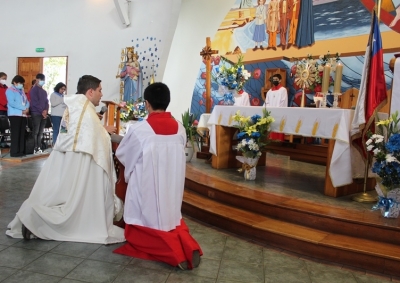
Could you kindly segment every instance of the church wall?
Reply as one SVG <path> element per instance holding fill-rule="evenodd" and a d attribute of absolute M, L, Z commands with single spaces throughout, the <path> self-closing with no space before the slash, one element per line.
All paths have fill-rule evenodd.
<path fill-rule="evenodd" d="M 299 35 L 310 40 L 312 33 L 314 40 L 302 46 L 292 45 L 285 48 L 279 45 L 280 41 L 279 34 L 277 36 L 277 48 L 267 48 L 270 35 L 266 34 L 266 40 L 262 43 L 264 50 L 254 48 L 256 44 L 253 39 L 253 35 L 255 28 L 255 22 L 254 18 L 257 4 L 257 0 L 236 0 L 220 25 L 212 42 L 213 49 L 219 50 L 219 56 L 223 56 L 232 62 L 236 62 L 239 52 L 244 55 L 245 68 L 253 74 L 243 89 L 250 94 L 250 105 L 262 105 L 261 90 L 265 83 L 265 69 L 282 68 L 286 70 L 287 76 L 287 84 L 290 106 L 296 106 L 295 95 L 302 90 L 295 89 L 290 72 L 293 63 L 289 62 L 292 58 L 305 59 L 309 53 L 315 58 L 329 52 L 333 55 L 337 52 L 341 54 L 341 60 L 344 66 L 342 84 L 342 92 L 350 88 L 359 88 L 365 53 L 369 35 L 371 22 L 371 0 L 339 0 L 315 2 L 309 14 L 313 15 L 314 24 L 312 29 L 307 29 Z M 387 26 L 393 19 L 393 11 L 389 14 L 382 10 L 381 17 L 382 21 L 380 25 L 384 53 L 384 66 L 387 89 L 391 88 L 392 73 L 390 72 L 388 64 L 394 53 L 400 52 L 400 22 L 392 29 Z M 201 64 L 194 87 L 191 111 L 198 116 L 205 111 L 205 65 Z M 216 82 L 213 82 L 211 94 L 212 106 L 222 103 L 223 96 Z M 216 75 L 215 70 L 220 61 L 217 55 L 213 67 L 213 74 Z M 308 103 L 313 102 L 313 93 L 308 95 Z M 249 3 L 250 7 L 242 6 L 244 2 Z M 266 1 L 266 9 L 271 1 Z M 308 0 L 302 2 L 313 2 Z"/>
<path fill-rule="evenodd" d="M 233 4 L 235 0 L 225 0 L 221 1 L 209 0 L 182 0 L 182 7 L 168 59 L 163 80 L 171 88 L 171 103 L 168 109 L 179 120 L 182 113 L 190 107 L 192 99 L 193 85 L 196 81 L 200 63 L 202 60 L 200 53 L 202 49 L 206 44 L 206 37 L 213 38 L 221 22 Z"/>
<path fill-rule="evenodd" d="M 152 63 L 155 63 L 156 79 L 162 78 L 181 5 L 182 0 L 148 0 L 144 1 L 132 0 L 131 5 L 130 26 L 126 27 L 120 22 L 113 0 L 44 0 L 38 1 L 14 0 L 2 2 L 0 24 L 2 32 L 2 41 L 0 45 L 0 70 L 8 74 L 8 83 L 16 75 L 17 67 L 17 57 L 35 57 L 68 56 L 67 85 L 69 93 L 75 93 L 78 78 L 85 74 L 91 74 L 101 79 L 103 88 L 104 100 L 113 100 L 119 98 L 119 80 L 116 76 L 122 48 L 133 45 L 140 55 L 141 65 L 144 72 L 144 86 L 150 79 Z M 46 51 L 42 53 L 35 53 L 35 47 L 44 47 Z M 149 47 L 154 49 L 149 53 Z"/>

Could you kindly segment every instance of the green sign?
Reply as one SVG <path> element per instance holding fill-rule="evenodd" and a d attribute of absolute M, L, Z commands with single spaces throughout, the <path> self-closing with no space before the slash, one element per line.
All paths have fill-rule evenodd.
<path fill-rule="evenodd" d="M 45 52 L 45 48 L 36 48 L 36 52 Z"/>

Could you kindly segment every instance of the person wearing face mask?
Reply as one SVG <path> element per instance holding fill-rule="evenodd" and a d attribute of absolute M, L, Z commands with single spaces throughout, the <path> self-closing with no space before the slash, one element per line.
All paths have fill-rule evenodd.
<path fill-rule="evenodd" d="M 43 153 L 40 147 L 44 129 L 46 122 L 48 111 L 49 105 L 47 96 L 47 92 L 43 88 L 45 81 L 45 76 L 40 73 L 36 75 L 36 83 L 34 87 L 30 90 L 31 101 L 30 112 L 31 112 L 33 128 L 34 142 L 34 153 L 35 155 Z"/>
<path fill-rule="evenodd" d="M 24 85 L 25 80 L 21 75 L 16 75 L 12 80 L 11 85 L 6 91 L 7 102 L 8 112 L 8 116 L 10 123 L 11 136 L 11 140 L 10 157 L 20 157 L 24 156 L 25 146 L 25 130 L 27 121 L 26 117 L 29 113 L 29 107 L 30 105 L 24 92 Z"/>
<path fill-rule="evenodd" d="M 288 97 L 287 90 L 283 85 L 282 87 L 281 82 L 282 78 L 280 74 L 276 74 L 272 76 L 272 88 L 267 92 L 264 107 L 288 107 Z M 284 134 L 280 133 L 271 133 L 269 138 L 272 140 L 276 140 L 283 141 L 284 139 Z"/>
<path fill-rule="evenodd" d="M 66 85 L 64 83 L 60 82 L 54 87 L 54 92 L 50 95 L 51 111 L 51 119 L 53 127 L 53 145 L 54 145 L 57 139 L 59 132 L 60 123 L 64 112 L 66 108 L 66 104 L 64 102 L 64 93 L 66 89 Z"/>
<path fill-rule="evenodd" d="M 6 84 L 7 76 L 4 72 L 0 72 L 0 116 L 7 116 L 7 103 L 6 92 L 7 88 Z M 8 148 L 9 146 L 5 143 L 5 139 L 4 135 L 5 133 L 5 129 L 0 129 L 1 138 L 0 141 L 0 147 L 3 148 Z"/>
<path fill-rule="evenodd" d="M 282 78 L 280 74 L 276 74 L 272 76 L 272 87 L 267 93 L 264 105 L 264 107 L 287 107 L 288 105 L 288 97 L 286 88 L 281 85 L 281 80 Z"/>

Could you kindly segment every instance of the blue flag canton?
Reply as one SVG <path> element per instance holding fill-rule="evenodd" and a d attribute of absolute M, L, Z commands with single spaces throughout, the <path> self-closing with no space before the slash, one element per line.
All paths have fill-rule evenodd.
<path fill-rule="evenodd" d="M 374 15 L 374 22 L 372 44 L 372 56 L 375 56 L 377 52 L 379 52 L 382 48 L 382 41 L 379 27 L 379 23 L 377 19 L 376 15 Z"/>

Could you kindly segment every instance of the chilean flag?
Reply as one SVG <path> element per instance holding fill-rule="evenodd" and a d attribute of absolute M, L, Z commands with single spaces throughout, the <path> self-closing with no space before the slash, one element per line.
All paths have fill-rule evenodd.
<path fill-rule="evenodd" d="M 381 35 L 380 33 L 378 21 L 374 12 L 369 42 L 366 51 L 363 71 L 361 81 L 359 94 L 351 127 L 351 138 L 353 143 L 365 159 L 367 156 L 365 145 L 366 139 L 366 134 L 369 130 L 375 133 L 375 117 L 378 112 L 386 103 L 387 95 L 385 78 L 383 64 L 383 55 Z"/>

